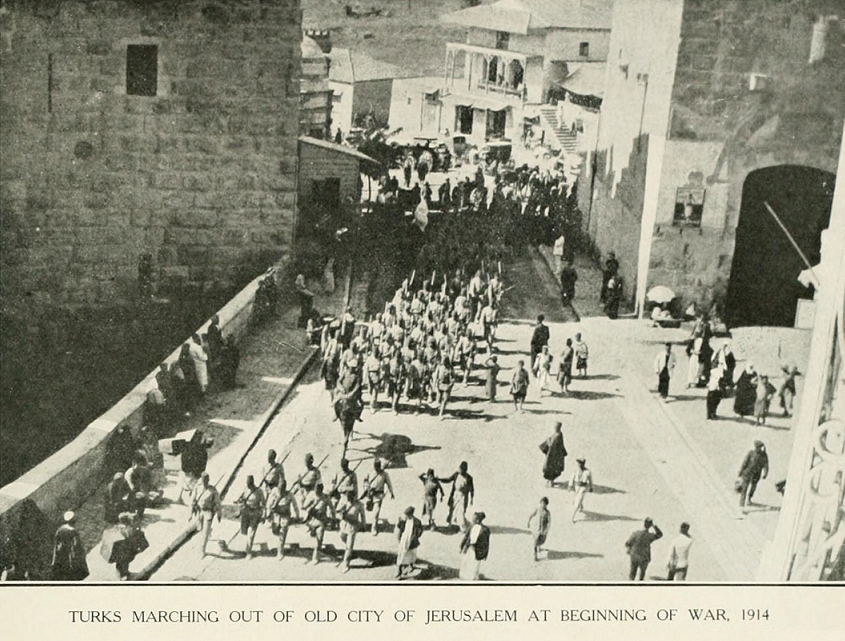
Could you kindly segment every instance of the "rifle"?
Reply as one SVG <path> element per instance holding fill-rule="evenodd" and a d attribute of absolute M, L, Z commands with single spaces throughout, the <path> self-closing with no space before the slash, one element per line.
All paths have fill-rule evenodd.
<path fill-rule="evenodd" d="M 340 484 L 340 480 L 333 485 L 331 491 L 327 494 L 332 498 L 339 498 L 339 493 L 336 487 Z M 356 464 L 354 468 L 350 472 L 352 475 L 360 466 L 364 459 L 360 459 Z M 342 480 L 344 479 L 349 475 L 344 475 Z"/>
<path fill-rule="evenodd" d="M 265 485 L 267 480 L 267 477 L 274 468 L 271 468 L 264 476 L 261 481 L 258 485 L 259 488 Z M 282 460 L 276 463 L 277 466 L 282 466 L 289 456 L 290 454 L 290 450 L 285 455 Z"/>

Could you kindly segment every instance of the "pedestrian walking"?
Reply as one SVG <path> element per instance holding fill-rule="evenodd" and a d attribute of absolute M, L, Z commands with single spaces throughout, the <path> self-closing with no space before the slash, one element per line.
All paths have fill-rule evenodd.
<path fill-rule="evenodd" d="M 414 516 L 414 507 L 410 506 L 405 509 L 402 517 L 398 520 L 396 529 L 398 541 L 396 578 L 400 579 L 404 576 L 408 576 L 413 571 L 417 558 L 417 552 L 423 532 L 422 522 Z"/>
<path fill-rule="evenodd" d="M 682 522 L 680 526 L 680 533 L 672 542 L 667 565 L 668 572 L 667 577 L 667 581 L 685 581 L 688 573 L 690 547 L 694 541 L 689 534 L 690 525 L 686 522 Z"/>
<path fill-rule="evenodd" d="M 633 532 L 628 539 L 625 544 L 630 560 L 629 580 L 644 580 L 646 571 L 651 559 L 651 544 L 663 536 L 662 532 L 658 526 L 654 524 L 651 518 L 646 518 L 643 525 L 643 529 Z"/>
<path fill-rule="evenodd" d="M 211 534 L 213 521 L 216 516 L 218 524 L 221 520 L 222 506 L 218 490 L 211 484 L 209 474 L 205 471 L 201 477 L 201 481 L 195 488 L 192 500 L 191 514 L 195 519 L 197 531 L 202 533 L 202 542 L 201 546 L 202 558 L 207 555 L 207 545 Z"/>
<path fill-rule="evenodd" d="M 611 319 L 618 319 L 618 312 L 622 297 L 623 285 L 622 278 L 618 274 L 612 276 L 608 282 L 606 295 L 605 310 L 607 316 Z"/>
<path fill-rule="evenodd" d="M 372 535 L 377 537 L 381 509 L 386 495 L 386 491 L 389 491 L 391 499 L 396 499 L 390 478 L 379 459 L 375 459 L 373 463 L 373 476 L 365 478 L 364 485 L 364 495 L 366 499 L 366 509 L 373 512 L 372 523 Z"/>
<path fill-rule="evenodd" d="M 529 368 L 533 371 L 536 357 L 542 350 L 543 346 L 548 345 L 550 338 L 549 328 L 544 323 L 544 315 L 540 314 L 537 318 L 537 322 L 534 328 L 530 345 L 530 359 Z"/>
<path fill-rule="evenodd" d="M 497 377 L 502 367 L 498 363 L 498 359 L 496 355 L 491 355 L 485 363 L 487 369 L 486 382 L 486 386 L 485 386 L 487 397 L 490 402 L 496 402 L 497 382 L 498 384 Z"/>
<path fill-rule="evenodd" d="M 453 483 L 448 500 L 449 513 L 447 519 L 447 524 L 457 523 L 460 532 L 465 532 L 468 524 L 466 513 L 469 506 L 473 503 L 475 491 L 473 478 L 468 472 L 468 465 L 467 461 L 462 461 L 457 471 L 447 478 L 439 479 L 441 483 Z"/>
<path fill-rule="evenodd" d="M 565 447 L 562 432 L 562 423 L 558 421 L 554 426 L 554 433 L 545 441 L 540 446 L 540 450 L 545 455 L 545 459 L 542 471 L 548 487 L 552 487 L 555 481 L 563 472 L 565 468 L 565 458 L 568 454 Z"/>
<path fill-rule="evenodd" d="M 348 490 L 343 495 L 338 505 L 337 511 L 340 522 L 340 538 L 344 545 L 344 555 L 339 565 L 344 573 L 349 572 L 357 533 L 366 527 L 365 512 L 364 506 L 359 499 L 355 490 Z"/>
<path fill-rule="evenodd" d="M 76 516 L 74 512 L 68 511 L 63 514 L 63 523 L 57 530 L 54 537 L 54 545 L 51 566 L 51 579 L 55 581 L 81 581 L 88 577 L 89 571 L 84 547 L 76 527 Z"/>
<path fill-rule="evenodd" d="M 552 357 L 549 351 L 549 345 L 544 345 L 534 362 L 535 372 L 537 379 L 540 397 L 542 397 L 544 389 L 548 388 L 552 362 Z M 571 349 L 571 339 L 567 339 L 569 344 Z"/>
<path fill-rule="evenodd" d="M 778 390 L 778 396 L 780 404 L 784 417 L 789 417 L 793 409 L 793 401 L 796 394 L 796 377 L 800 375 L 798 368 L 794 366 L 790 368 L 783 366 L 784 378 Z"/>
<path fill-rule="evenodd" d="M 756 397 L 756 393 L 755 389 L 758 382 L 758 377 L 754 364 L 748 363 L 736 381 L 736 390 L 734 402 L 734 413 L 738 416 L 743 417 L 753 414 Z"/>
<path fill-rule="evenodd" d="M 547 497 L 542 497 L 539 505 L 531 515 L 528 520 L 527 527 L 531 531 L 533 538 L 533 546 L 534 562 L 539 561 L 539 555 L 546 540 L 550 529 L 551 519 L 551 514 L 548 508 L 549 501 Z"/>
<path fill-rule="evenodd" d="M 615 253 L 611 251 L 608 255 L 605 265 L 602 271 L 602 284 L 600 296 L 600 302 L 606 303 L 609 283 L 611 279 L 617 275 L 619 267 L 619 263 L 615 256 Z"/>
<path fill-rule="evenodd" d="M 573 501 L 573 509 L 571 519 L 574 524 L 576 522 L 578 515 L 584 515 L 584 510 L 583 505 L 586 492 L 593 492 L 593 484 L 592 473 L 586 466 L 586 462 L 585 458 L 577 458 L 578 467 L 573 474 L 569 484 L 569 490 L 575 494 Z"/>
<path fill-rule="evenodd" d="M 145 535 L 138 526 L 135 514 L 126 512 L 119 515 L 117 525 L 104 532 L 100 551 L 104 559 L 109 563 L 113 563 L 120 581 L 125 581 L 131 579 L 130 566 L 138 554 L 147 549 L 149 545 Z"/>
<path fill-rule="evenodd" d="M 443 421 L 446 405 L 450 397 L 451 391 L 454 384 L 454 374 L 451 362 L 447 356 L 436 366 L 433 377 L 436 385 L 439 408 L 438 418 Z"/>
<path fill-rule="evenodd" d="M 576 361 L 575 366 L 576 372 L 583 378 L 587 377 L 589 350 L 588 345 L 583 341 L 581 333 L 576 333 L 573 347 Z"/>
<path fill-rule="evenodd" d="M 442 500 L 445 496 L 442 487 L 433 469 L 429 468 L 425 474 L 421 474 L 419 478 L 423 484 L 424 490 L 423 512 L 422 513 L 423 517 L 428 517 L 428 528 L 432 529 L 436 528 L 433 514 L 436 507 L 439 495 Z"/>
<path fill-rule="evenodd" d="M 675 357 L 672 351 L 672 344 L 667 342 L 664 350 L 657 354 L 654 364 L 654 370 L 658 377 L 658 393 L 665 402 L 668 398 L 670 383 L 670 379 L 676 363 Z"/>
<path fill-rule="evenodd" d="M 529 384 L 529 377 L 527 372 L 524 367 L 524 361 L 518 361 L 517 368 L 512 378 L 510 391 L 513 398 L 515 409 L 520 412 L 522 411 L 524 402 L 526 397 Z"/>
<path fill-rule="evenodd" d="M 572 378 L 572 369 L 575 352 L 572 345 L 572 340 L 567 338 L 565 346 L 560 356 L 558 375 L 558 383 L 563 394 L 569 394 L 569 388 Z"/>
<path fill-rule="evenodd" d="M 335 518 L 335 511 L 328 496 L 323 493 L 324 487 L 322 483 L 317 483 L 313 490 L 309 492 L 304 501 L 302 507 L 303 518 L 311 536 L 315 539 L 315 546 L 310 563 L 315 565 L 319 563 L 324 536 L 330 518 Z"/>
<path fill-rule="evenodd" d="M 771 400 L 777 390 L 774 387 L 769 381 L 767 376 L 763 375 L 758 377 L 758 382 L 755 391 L 755 402 L 754 406 L 755 424 L 760 425 L 765 424 Z"/>
<path fill-rule="evenodd" d="M 483 522 L 486 517 L 484 512 L 479 511 L 473 515 L 472 524 L 466 532 L 461 542 L 460 548 L 462 556 L 459 578 L 465 581 L 476 581 L 480 579 L 480 572 L 481 564 L 489 556 L 490 536 L 490 529 Z"/>
<path fill-rule="evenodd" d="M 706 411 L 706 419 L 711 420 L 716 419 L 718 406 L 722 398 L 724 380 L 722 371 L 718 368 L 711 371 L 711 375 L 707 384 Z"/>
<path fill-rule="evenodd" d="M 745 507 L 746 503 L 752 505 L 752 499 L 759 481 L 767 477 L 769 470 L 769 462 L 765 446 L 763 442 L 759 440 L 754 440 L 754 446 L 746 455 L 741 465 L 735 486 L 740 496 L 740 507 Z"/>
<path fill-rule="evenodd" d="M 266 505 L 266 500 L 263 491 L 255 484 L 254 475 L 248 475 L 246 481 L 246 488 L 236 502 L 240 507 L 240 534 L 246 537 L 245 556 L 248 560 L 252 558 L 252 547 L 258 526 L 264 520 Z"/>

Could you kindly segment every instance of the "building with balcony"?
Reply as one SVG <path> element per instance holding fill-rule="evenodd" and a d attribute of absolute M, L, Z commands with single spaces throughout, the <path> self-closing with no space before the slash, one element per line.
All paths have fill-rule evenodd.
<path fill-rule="evenodd" d="M 612 1 L 608 0 L 501 0 L 496 3 L 469 8 L 445 15 L 443 21 L 467 28 L 466 43 L 447 43 L 444 76 L 438 98 L 442 103 L 441 128 L 466 136 L 470 143 L 481 144 L 493 140 L 508 140 L 518 145 L 525 143 L 526 121 L 539 125 L 552 147 L 563 148 L 562 123 L 540 108 L 561 95 L 561 84 L 581 69 L 598 67 L 603 69 L 607 59 L 610 31 Z"/>

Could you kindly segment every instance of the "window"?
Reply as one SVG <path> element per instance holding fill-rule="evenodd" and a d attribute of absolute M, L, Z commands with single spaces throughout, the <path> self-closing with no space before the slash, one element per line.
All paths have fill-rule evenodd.
<path fill-rule="evenodd" d="M 128 45 L 126 57 L 126 94 L 140 96 L 157 96 L 158 56 L 158 45 Z"/>
<path fill-rule="evenodd" d="M 590 51 L 590 47 L 589 42 L 581 42 L 579 46 L 579 55 L 582 57 L 589 57 Z"/>
<path fill-rule="evenodd" d="M 509 47 L 509 32 L 496 32 L 496 42 L 495 49 L 507 50 Z"/>
<path fill-rule="evenodd" d="M 473 116 L 473 111 L 471 107 L 462 105 L 458 105 L 456 108 L 456 120 L 457 118 L 456 129 L 463 134 L 472 134 Z"/>

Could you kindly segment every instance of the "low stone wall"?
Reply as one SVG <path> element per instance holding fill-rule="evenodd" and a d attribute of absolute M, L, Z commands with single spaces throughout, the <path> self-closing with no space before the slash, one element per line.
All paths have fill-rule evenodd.
<path fill-rule="evenodd" d="M 137 430 L 143 423 L 147 394 L 156 384 L 155 378 L 156 370 L 150 373 L 126 395 L 106 412 L 91 423 L 70 443 L 15 481 L 0 489 L 0 551 L 8 553 L 7 548 L 21 529 L 28 529 L 21 521 L 23 512 L 31 512 L 33 503 L 44 520 L 50 523 L 58 521 L 62 513 L 79 505 L 104 482 L 106 471 L 105 459 L 109 450 L 109 441 L 118 426 L 125 425 Z M 247 331 L 252 314 L 256 291 L 263 275 L 253 280 L 218 312 L 224 336 L 234 335 L 238 343 Z M 181 345 L 164 360 L 171 363 L 178 360 Z M 201 334 L 208 330 L 209 320 L 196 331 Z"/>

